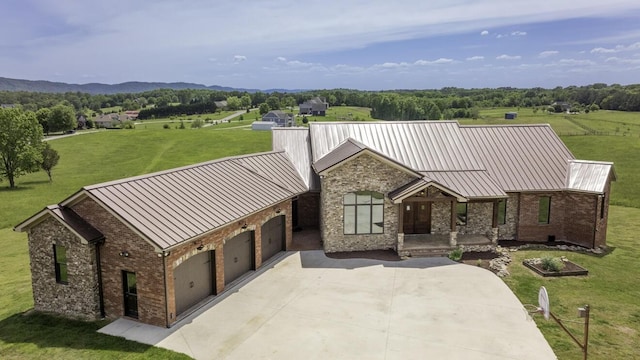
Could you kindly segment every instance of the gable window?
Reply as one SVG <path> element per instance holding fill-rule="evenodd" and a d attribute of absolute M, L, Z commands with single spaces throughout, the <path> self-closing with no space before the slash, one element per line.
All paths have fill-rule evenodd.
<path fill-rule="evenodd" d="M 538 223 L 541 224 L 549 224 L 550 222 L 551 197 L 549 196 L 542 196 L 539 198 L 539 202 Z"/>
<path fill-rule="evenodd" d="M 54 245 L 53 248 L 54 252 L 55 270 L 56 282 L 63 284 L 68 284 L 67 264 L 66 247 L 58 245 Z"/>
<path fill-rule="evenodd" d="M 343 203 L 344 209 L 343 213 L 344 221 L 344 234 L 379 234 L 383 233 L 384 225 L 384 197 L 381 193 L 369 191 L 361 191 L 346 194 L 343 198 Z"/>
<path fill-rule="evenodd" d="M 497 216 L 498 216 L 497 220 L 499 225 L 502 225 L 506 224 L 506 217 L 507 199 L 500 199 L 497 204 L 498 208 L 497 210 L 498 212 Z"/>
<path fill-rule="evenodd" d="M 467 203 L 457 203 L 456 206 L 456 225 L 460 226 L 464 226 L 467 225 L 468 205 Z"/>

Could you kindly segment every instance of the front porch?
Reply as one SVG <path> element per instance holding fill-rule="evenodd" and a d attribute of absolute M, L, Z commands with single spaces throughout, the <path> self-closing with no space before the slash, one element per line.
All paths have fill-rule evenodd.
<path fill-rule="evenodd" d="M 450 234 L 443 235 L 431 234 L 404 234 L 400 233 L 398 236 L 399 238 L 397 251 L 400 256 L 438 256 L 448 254 L 451 250 L 461 246 L 467 247 L 472 246 L 494 246 L 497 244 L 487 236 L 476 234 L 460 234 L 456 235 L 455 245 L 452 245 Z"/>

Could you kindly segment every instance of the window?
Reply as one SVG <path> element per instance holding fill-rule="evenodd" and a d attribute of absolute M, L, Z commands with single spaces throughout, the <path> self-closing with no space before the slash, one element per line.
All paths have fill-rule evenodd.
<path fill-rule="evenodd" d="M 539 198 L 539 202 L 538 223 L 541 224 L 549 224 L 550 220 L 551 197 L 549 196 L 543 196 Z"/>
<path fill-rule="evenodd" d="M 344 221 L 344 234 L 379 234 L 383 233 L 384 218 L 383 214 L 384 206 L 384 196 L 380 193 L 368 191 L 362 191 L 345 194 L 343 198 L 344 212 L 343 211 Z"/>
<path fill-rule="evenodd" d="M 456 206 L 456 225 L 460 226 L 464 226 L 467 225 L 467 209 L 468 211 L 467 203 L 457 203 Z"/>
<path fill-rule="evenodd" d="M 507 203 L 507 199 L 500 199 L 497 204 L 498 208 L 497 213 L 497 220 L 499 225 L 503 225 L 506 224 L 506 215 Z"/>
<path fill-rule="evenodd" d="M 54 245 L 53 250 L 54 250 L 55 268 L 56 282 L 64 284 L 68 284 L 67 262 L 66 249 L 64 246 Z"/>

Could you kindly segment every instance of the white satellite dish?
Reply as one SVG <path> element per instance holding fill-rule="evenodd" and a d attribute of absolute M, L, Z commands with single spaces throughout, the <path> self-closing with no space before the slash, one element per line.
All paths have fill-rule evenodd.
<path fill-rule="evenodd" d="M 538 299 L 539 306 L 537 310 L 543 314 L 545 319 L 548 320 L 550 316 L 550 306 L 548 294 L 546 288 L 542 285 L 539 290 Z"/>

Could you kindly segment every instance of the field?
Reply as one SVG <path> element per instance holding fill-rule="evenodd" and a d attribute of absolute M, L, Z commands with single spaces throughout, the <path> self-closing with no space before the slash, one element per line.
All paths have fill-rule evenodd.
<path fill-rule="evenodd" d="M 322 121 L 367 121 L 376 120 L 371 118 L 369 108 L 365 108 L 346 106 L 335 106 L 328 109 L 325 116 L 315 116 L 305 115 L 309 122 Z M 297 116 L 296 118 L 298 123 L 302 124 L 302 116 Z M 298 109 L 294 108 L 294 114 L 298 114 Z"/>
<path fill-rule="evenodd" d="M 25 312 L 33 306 L 30 282 L 28 252 L 25 234 L 12 232 L 11 228 L 46 205 L 56 203 L 77 191 L 83 186 L 233 155 L 271 150 L 271 132 L 253 132 L 246 129 L 254 119 L 245 115 L 245 120 L 211 126 L 199 129 L 175 129 L 176 119 L 169 130 L 161 128 L 164 120 L 146 121 L 131 130 L 106 130 L 54 140 L 50 143 L 61 155 L 60 163 L 53 171 L 53 183 L 49 183 L 44 172 L 30 174 L 17 179 L 18 190 L 8 190 L 6 181 L 0 183 L 0 245 L 4 251 L 0 259 L 0 269 L 11 269 L 0 273 L 0 359 L 42 358 L 186 358 L 179 354 L 94 332 L 105 322 L 85 323 Z M 514 261 L 510 267 L 511 276 L 504 280 L 524 304 L 537 304 L 537 290 L 542 284 L 549 290 L 553 312 L 580 334 L 580 320 L 576 316 L 576 307 L 589 303 L 592 309 L 590 359 L 640 358 L 640 351 L 634 342 L 640 335 L 640 309 L 637 304 L 640 293 L 637 283 L 640 272 L 639 257 L 636 236 L 640 231 L 640 188 L 634 182 L 640 178 L 640 114 L 601 111 L 578 115 L 554 114 L 532 113 L 530 109 L 521 109 L 517 121 L 502 121 L 504 112 L 518 109 L 489 109 L 481 112 L 481 119 L 460 121 L 465 124 L 548 123 L 558 132 L 577 158 L 614 161 L 618 179 L 613 185 L 608 240 L 612 252 L 602 257 L 558 251 L 520 251 L 513 253 Z M 524 258 L 537 257 L 543 254 L 564 255 L 590 270 L 590 276 L 581 278 L 540 278 L 520 264 Z M 560 359 L 581 359 L 580 349 L 552 322 L 546 322 L 538 316 L 536 321 Z M 348 107 L 331 108 L 327 117 L 310 117 L 311 121 L 340 121 L 351 112 L 353 118 L 367 119 L 368 110 Z M 569 133 L 586 133 L 585 126 L 611 135 L 570 136 Z"/>

